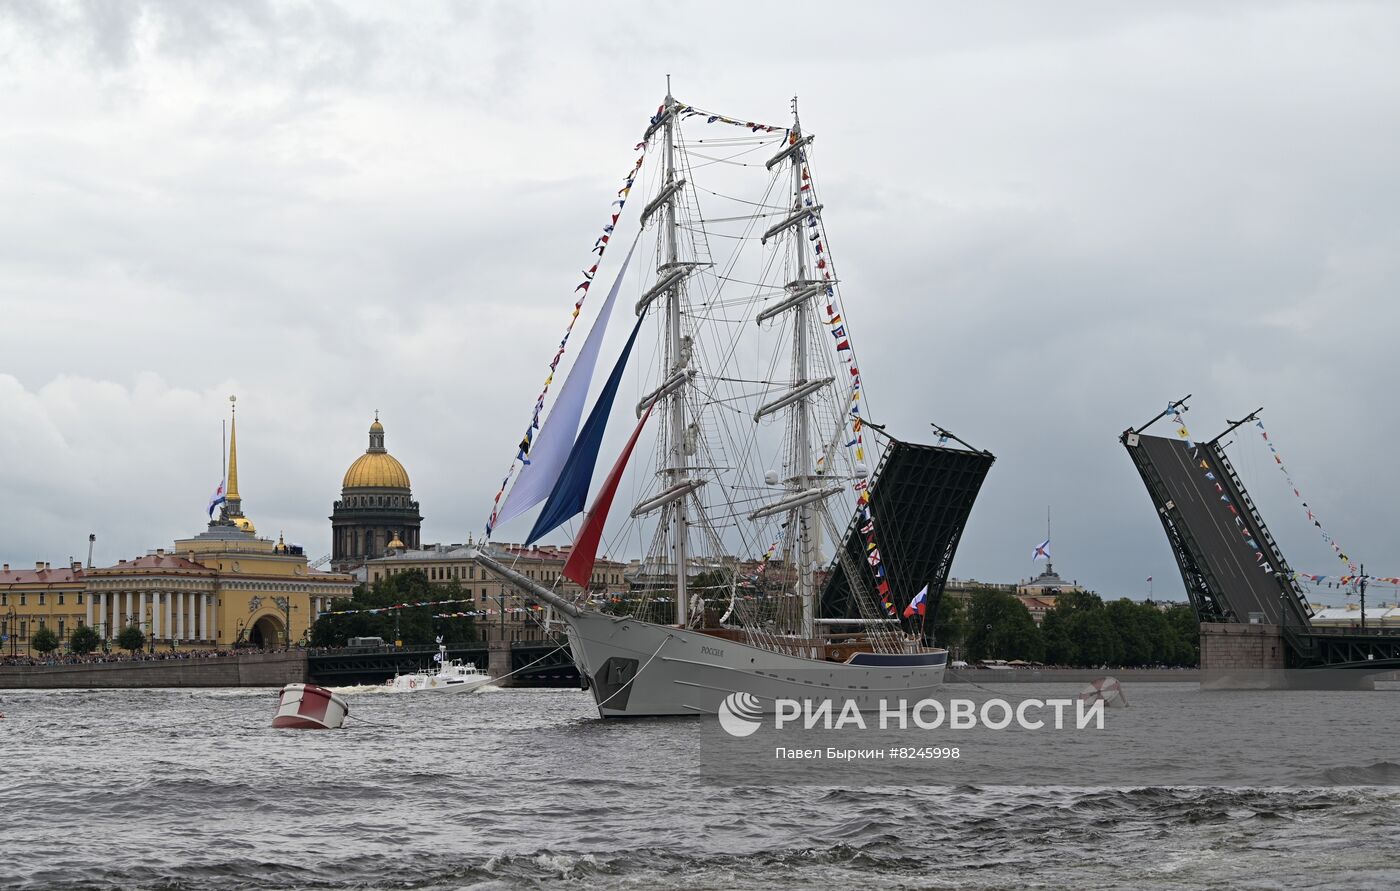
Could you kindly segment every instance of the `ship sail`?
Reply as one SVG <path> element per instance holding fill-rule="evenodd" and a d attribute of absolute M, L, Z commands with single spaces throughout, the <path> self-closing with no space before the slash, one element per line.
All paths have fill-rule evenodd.
<path fill-rule="evenodd" d="M 528 460 L 523 465 L 499 512 L 496 523 L 502 524 L 525 512 L 548 497 L 556 484 L 574 444 L 604 335 L 607 329 L 612 309 L 636 247 L 635 241 L 623 263 L 600 311 L 551 410 L 534 441 Z"/>
<path fill-rule="evenodd" d="M 527 539 L 527 544 L 532 544 L 584 510 L 586 499 L 610 412 L 631 352 L 645 316 L 638 319 L 617 361 L 561 470 L 548 499 Z"/>
<path fill-rule="evenodd" d="M 655 272 L 614 287 L 613 298 L 632 300 L 639 320 L 563 465 L 527 540 L 532 543 L 583 511 L 610 411 L 635 341 L 643 360 L 628 377 L 640 419 L 587 515 L 564 574 L 586 590 L 568 599 L 483 550 L 478 562 L 551 607 L 569 624 L 572 652 L 604 716 L 713 713 L 726 693 L 748 693 L 768 707 L 779 697 L 839 699 L 874 709 L 876 689 L 914 697 L 938 685 L 948 656 L 932 639 L 931 623 L 964 525 L 992 458 L 940 429 L 937 446 L 902 442 L 872 421 L 851 320 L 832 254 L 826 223 L 839 206 L 819 199 L 811 158 L 816 138 L 803 130 L 794 99 L 791 125 L 779 127 L 702 110 L 668 96 L 649 121 L 637 150 L 656 159 L 643 176 L 639 161 L 618 196 L 624 201 L 636 181 L 647 197 L 634 250 Z M 642 553 L 628 572 L 626 589 L 604 599 L 623 603 L 631 622 L 595 610 L 589 589 L 596 553 L 604 542 L 636 542 Z M 926 609 L 903 614 L 911 598 L 926 587 Z M 633 499 L 609 521 L 609 508 L 622 491 Z"/>
<path fill-rule="evenodd" d="M 603 529 L 623 473 L 626 468 L 637 441 L 651 413 L 651 408 L 647 407 L 589 511 L 564 568 L 563 575 L 586 589 L 589 586 Z"/>

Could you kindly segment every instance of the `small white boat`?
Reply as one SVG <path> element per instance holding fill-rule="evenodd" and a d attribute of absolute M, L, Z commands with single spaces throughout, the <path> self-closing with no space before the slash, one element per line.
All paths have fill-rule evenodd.
<path fill-rule="evenodd" d="M 339 729 L 350 709 L 344 699 L 328 689 L 312 684 L 293 683 L 284 686 L 280 695 L 278 711 L 272 722 L 272 728 L 315 729 Z"/>
<path fill-rule="evenodd" d="M 433 659 L 439 666 L 435 673 L 427 670 L 406 674 L 398 674 L 385 684 L 388 692 L 403 693 L 428 691 L 465 693 L 476 691 L 495 679 L 472 663 L 446 659 L 447 647 L 438 638 L 439 653 Z"/>

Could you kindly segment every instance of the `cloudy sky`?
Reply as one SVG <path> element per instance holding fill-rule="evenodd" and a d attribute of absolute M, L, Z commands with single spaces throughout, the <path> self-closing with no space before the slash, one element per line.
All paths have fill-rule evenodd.
<path fill-rule="evenodd" d="M 1396 462 L 1400 247 L 1400 9 L 1389 3 L 1077 4 L 429 3 L 5 2 L 0 4 L 0 552 L 13 564 L 80 556 L 94 531 L 101 562 L 134 555 L 202 529 L 204 503 L 219 476 L 219 429 L 230 392 L 239 394 L 241 489 L 260 530 L 327 552 L 331 503 L 377 407 L 426 515 L 423 541 L 460 541 L 479 528 L 526 419 L 600 218 L 670 72 L 681 100 L 746 118 L 784 121 L 789 96 L 800 93 L 806 128 L 820 134 L 823 199 L 851 315 L 859 318 L 866 389 L 878 419 L 912 439 L 933 419 L 999 455 L 953 568 L 956 576 L 1012 581 L 1035 571 L 1028 558 L 1053 505 L 1056 568 L 1106 594 L 1181 593 L 1167 544 L 1116 434 L 1190 392 L 1193 433 L 1210 434 L 1259 405 L 1298 482 L 1331 531 L 1376 574 L 1400 575 Z M 1328 574 L 1337 568 L 1253 436 L 1231 450 L 1295 569 Z"/>

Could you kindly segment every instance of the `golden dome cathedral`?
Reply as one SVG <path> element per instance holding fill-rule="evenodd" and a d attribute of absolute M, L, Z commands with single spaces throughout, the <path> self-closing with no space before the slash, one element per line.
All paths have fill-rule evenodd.
<path fill-rule="evenodd" d="M 411 550 L 419 547 L 422 517 L 411 490 L 409 476 L 401 463 L 385 449 L 385 430 L 376 413 L 369 430 L 369 444 L 365 452 L 354 460 L 345 473 L 340 498 L 334 503 L 332 516 L 332 567 L 339 571 L 349 571 L 363 565 L 366 561 L 384 556 L 389 549 Z"/>
<path fill-rule="evenodd" d="M 386 451 L 384 444 L 384 429 L 377 417 L 369 429 L 369 448 L 349 466 L 343 478 L 343 488 L 392 488 L 407 489 L 411 488 L 409 477 L 401 463 Z"/>

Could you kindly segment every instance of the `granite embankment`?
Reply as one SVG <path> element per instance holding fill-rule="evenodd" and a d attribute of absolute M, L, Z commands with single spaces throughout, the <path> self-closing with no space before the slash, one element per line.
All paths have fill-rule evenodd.
<path fill-rule="evenodd" d="M 948 669 L 945 675 L 945 683 L 1003 684 L 1010 683 L 1087 683 L 1103 677 L 1113 677 L 1123 683 L 1159 682 L 1198 683 L 1201 679 L 1199 669 L 1149 668 L 1033 668 L 998 669 L 967 668 L 963 669 Z"/>
<path fill-rule="evenodd" d="M 202 687 L 279 687 L 288 683 L 303 682 L 307 679 L 307 657 L 303 650 L 270 653 L 251 653 L 213 657 L 174 658 L 143 661 L 123 661 L 36 665 L 0 665 L 0 689 L 48 688 L 59 689 Z"/>

